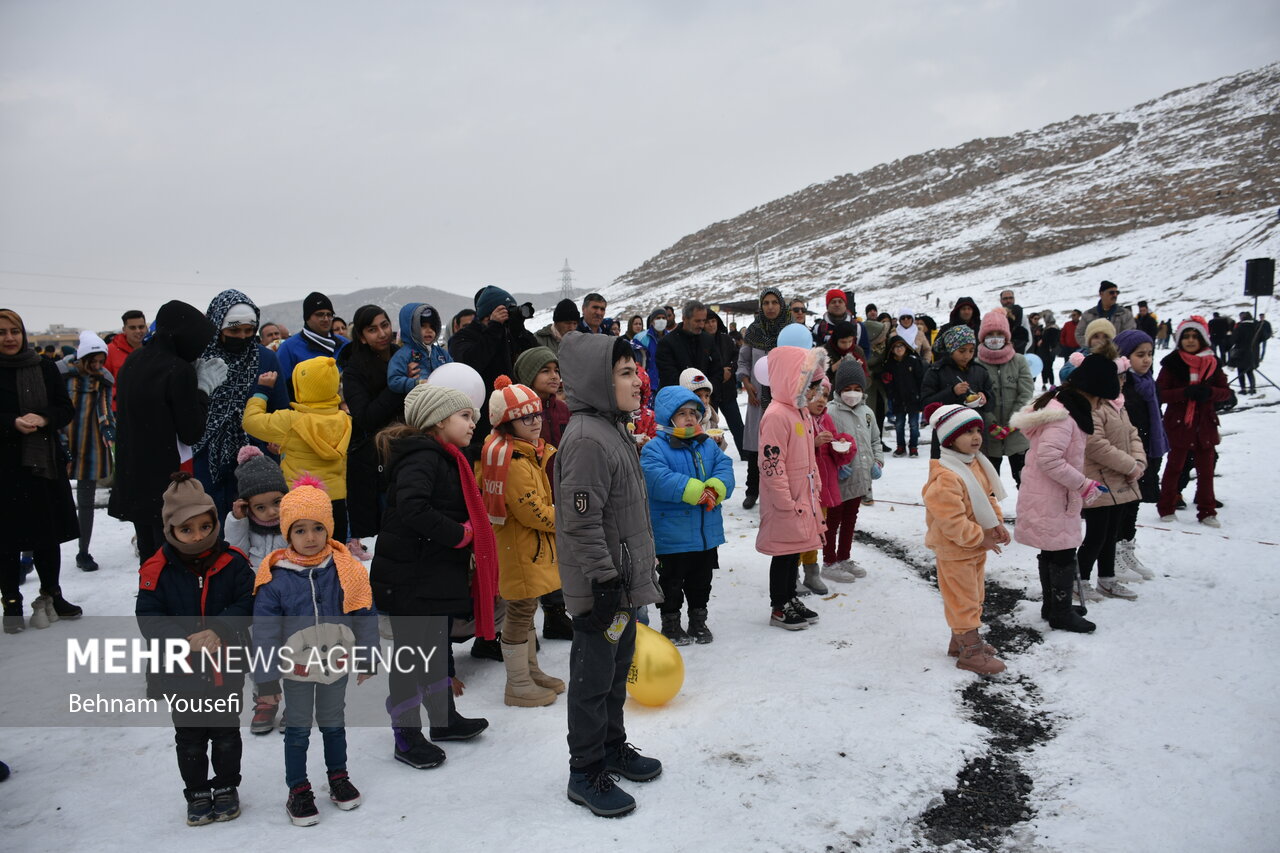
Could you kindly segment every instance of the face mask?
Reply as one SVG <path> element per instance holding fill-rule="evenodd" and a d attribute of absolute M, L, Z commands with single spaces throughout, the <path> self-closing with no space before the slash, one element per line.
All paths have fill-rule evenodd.
<path fill-rule="evenodd" d="M 658 318 L 653 321 L 653 327 L 656 331 L 661 332 L 665 330 L 667 323 L 666 318 Z"/>
<path fill-rule="evenodd" d="M 847 405 L 851 407 L 857 407 L 862 401 L 865 393 L 858 391 L 845 391 L 840 393 L 841 400 Z"/>
<path fill-rule="evenodd" d="M 983 339 L 983 343 L 985 347 L 991 350 L 998 350 L 1003 348 L 1006 343 L 1004 338 L 1000 336 L 990 336 Z"/>
<path fill-rule="evenodd" d="M 220 347 L 230 354 L 240 354 L 246 352 L 251 345 L 255 343 L 252 338 L 223 337 Z"/>

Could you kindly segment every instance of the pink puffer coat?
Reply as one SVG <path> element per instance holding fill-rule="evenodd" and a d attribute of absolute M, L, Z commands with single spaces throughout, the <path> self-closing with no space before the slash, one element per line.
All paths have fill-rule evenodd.
<path fill-rule="evenodd" d="M 760 492 L 760 518 L 756 546 L 758 552 L 771 556 L 798 554 L 820 547 L 825 528 L 820 509 L 821 476 L 818 471 L 813 420 L 805 405 L 805 394 L 811 377 L 825 372 L 825 350 L 780 346 L 769 352 L 768 362 L 772 400 L 760 421 L 759 442 Z"/>
<path fill-rule="evenodd" d="M 1053 551 L 1078 548 L 1082 541 L 1082 493 L 1089 482 L 1083 471 L 1087 435 L 1075 422 L 1065 407 L 1054 398 L 1041 410 L 1025 407 L 1011 418 L 1010 425 L 1020 429 L 1030 441 L 1017 500 L 1017 514 L 1014 537 L 1017 542 L 1042 550 Z"/>

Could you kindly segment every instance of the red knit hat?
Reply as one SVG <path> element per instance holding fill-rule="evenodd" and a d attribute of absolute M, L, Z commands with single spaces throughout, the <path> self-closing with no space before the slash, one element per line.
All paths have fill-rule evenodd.
<path fill-rule="evenodd" d="M 848 303 L 848 296 L 842 289 L 834 288 L 827 291 L 825 299 L 825 302 L 828 306 L 834 299 L 840 299 Z"/>
<path fill-rule="evenodd" d="M 497 378 L 494 384 L 495 389 L 489 397 L 489 411 L 490 421 L 494 426 L 542 411 L 542 403 L 536 392 L 523 384 L 513 384 L 509 377 L 502 375 Z"/>

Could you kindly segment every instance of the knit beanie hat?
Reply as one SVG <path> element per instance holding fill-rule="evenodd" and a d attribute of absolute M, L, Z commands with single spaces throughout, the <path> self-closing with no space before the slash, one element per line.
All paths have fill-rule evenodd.
<path fill-rule="evenodd" d="M 835 373 L 835 389 L 837 393 L 844 391 L 849 387 L 856 384 L 866 390 L 867 386 L 867 381 L 865 373 L 860 363 L 855 358 L 846 358 L 839 363 Z"/>
<path fill-rule="evenodd" d="M 1010 328 L 1007 313 L 1002 307 L 990 311 L 983 315 L 977 338 L 982 339 L 990 334 L 997 333 L 1003 335 L 1007 341 L 1011 338 Z"/>
<path fill-rule="evenodd" d="M 1209 333 L 1207 323 L 1202 316 L 1193 315 L 1178 325 L 1174 338 L 1175 346 L 1180 342 L 1184 331 L 1188 329 L 1192 329 L 1200 334 L 1202 342 L 1202 347 L 1209 347 Z"/>
<path fill-rule="evenodd" d="M 166 541 L 182 554 L 197 555 L 209 550 L 219 540 L 220 524 L 214 502 L 205 492 L 201 482 L 186 472 L 178 472 L 171 475 L 171 481 L 163 494 L 162 513 L 163 530 Z M 178 541 L 174 535 L 173 528 L 191 519 L 207 513 L 213 519 L 213 529 L 210 535 L 197 543 L 185 543 Z"/>
<path fill-rule="evenodd" d="M 524 351 L 516 360 L 514 366 L 516 377 L 520 383 L 532 387 L 539 372 L 550 363 L 558 363 L 558 356 L 548 347 L 540 346 Z"/>
<path fill-rule="evenodd" d="M 513 384 L 508 376 L 501 375 L 494 382 L 495 389 L 490 396 L 488 406 L 490 422 L 495 426 L 543 411 L 540 399 L 532 389 L 522 384 Z"/>
<path fill-rule="evenodd" d="M 303 317 L 304 321 L 310 318 L 310 316 L 318 311 L 325 310 L 333 312 L 334 308 L 330 299 L 325 295 L 318 292 L 312 292 L 303 300 Z"/>
<path fill-rule="evenodd" d="M 1097 291 L 1101 293 L 1112 288 L 1119 288 L 1114 283 L 1107 280 L 1102 280 Z"/>
<path fill-rule="evenodd" d="M 857 345 L 857 330 L 853 323 L 843 320 L 833 324 L 830 336 L 830 341 L 837 341 L 851 337 L 855 339 L 853 344 Z"/>
<path fill-rule="evenodd" d="M 404 405 L 405 420 L 411 426 L 417 429 L 424 430 L 438 424 L 457 412 L 467 409 L 475 411 L 470 399 L 463 391 L 438 385 L 423 383 L 415 386 L 405 398 Z"/>
<path fill-rule="evenodd" d="M 105 343 L 95 332 L 85 330 L 80 333 L 79 343 L 77 349 L 75 350 L 76 358 L 82 360 L 87 356 L 96 353 L 107 354 L 107 347 Z"/>
<path fill-rule="evenodd" d="M 926 407 L 923 413 L 928 420 L 934 433 L 942 447 L 951 447 L 955 439 L 975 425 L 981 428 L 983 424 L 982 416 L 976 411 L 965 406 L 954 404 L 939 404 L 935 403 Z"/>
<path fill-rule="evenodd" d="M 703 389 L 714 392 L 713 385 L 703 372 L 695 368 L 686 368 L 680 373 L 678 384 L 683 388 L 696 394 L 698 390 Z"/>
<path fill-rule="evenodd" d="M 251 325 L 256 327 L 258 323 L 258 311 L 251 305 L 244 303 L 236 303 L 228 308 L 222 320 L 221 329 L 226 329 L 244 325 Z"/>
<path fill-rule="evenodd" d="M 847 305 L 849 300 L 846 292 L 838 288 L 834 288 L 826 291 L 825 304 L 829 305 L 833 300 L 838 299 L 845 301 Z"/>
<path fill-rule="evenodd" d="M 966 324 L 961 324 L 948 329 L 942 336 L 942 348 L 947 355 L 953 353 L 963 346 L 968 345 L 976 346 L 977 339 L 972 328 Z"/>
<path fill-rule="evenodd" d="M 251 444 L 241 448 L 236 457 L 238 465 L 235 471 L 238 498 L 247 500 L 256 495 L 277 491 L 283 494 L 289 490 L 279 465 L 268 457 L 258 448 Z"/>
<path fill-rule="evenodd" d="M 316 521 L 324 525 L 331 539 L 334 527 L 332 502 L 321 481 L 309 475 L 304 474 L 295 481 L 294 488 L 285 495 L 280 504 L 280 532 L 287 542 L 289 530 L 294 523 L 300 520 Z"/>
<path fill-rule="evenodd" d="M 342 402 L 339 396 L 340 374 L 334 358 L 327 356 L 321 356 L 300 362 L 294 368 L 291 379 L 294 389 L 294 398 L 297 403 L 311 407 L 336 407 Z"/>
<path fill-rule="evenodd" d="M 1095 334 L 1102 333 L 1106 334 L 1108 338 L 1114 341 L 1116 334 L 1116 330 L 1114 324 L 1105 318 L 1097 318 L 1089 323 L 1086 327 L 1084 341 L 1087 348 L 1091 339 Z"/>
<path fill-rule="evenodd" d="M 478 291 L 475 296 L 475 304 L 477 315 L 477 320 L 487 319 L 498 307 L 504 305 L 509 308 L 516 308 L 517 304 L 509 292 L 495 286 L 487 286 Z"/>
<path fill-rule="evenodd" d="M 1140 346 L 1144 344 L 1154 344 L 1153 339 L 1146 333 L 1137 329 L 1131 329 L 1120 333 L 1115 337 L 1114 342 L 1122 356 L 1129 356 Z"/>
<path fill-rule="evenodd" d="M 1120 388 L 1116 365 L 1112 360 L 1101 354 L 1093 354 L 1086 357 L 1067 379 L 1067 383 L 1079 390 L 1107 400 L 1115 400 L 1120 394 Z"/>
<path fill-rule="evenodd" d="M 567 322 L 571 321 L 576 322 L 581 319 L 581 315 L 576 303 L 571 300 L 566 298 L 559 301 L 555 307 L 552 318 L 553 322 Z"/>

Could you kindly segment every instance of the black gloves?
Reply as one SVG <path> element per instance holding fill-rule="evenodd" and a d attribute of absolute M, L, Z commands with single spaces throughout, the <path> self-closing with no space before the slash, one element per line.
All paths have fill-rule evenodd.
<path fill-rule="evenodd" d="M 611 625 L 621 603 L 623 588 L 619 579 L 616 578 L 606 582 L 592 582 L 593 607 L 591 611 L 583 617 L 583 628 L 589 632 L 603 632 Z"/>
<path fill-rule="evenodd" d="M 1186 399 L 1194 401 L 1201 401 L 1210 399 L 1212 392 L 1211 386 L 1201 384 L 1194 384 L 1188 386 L 1185 390 Z"/>

